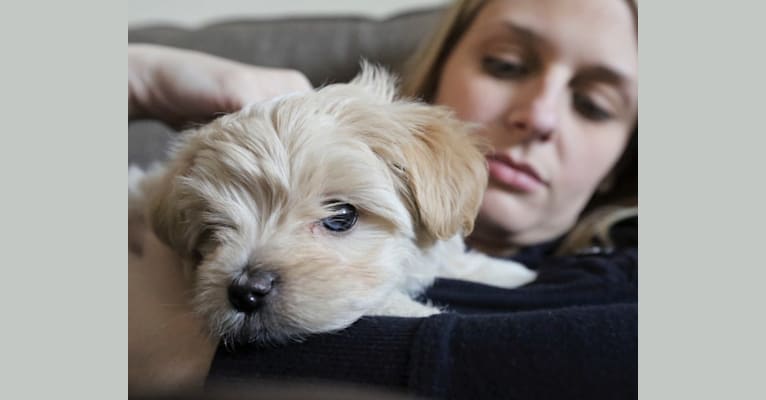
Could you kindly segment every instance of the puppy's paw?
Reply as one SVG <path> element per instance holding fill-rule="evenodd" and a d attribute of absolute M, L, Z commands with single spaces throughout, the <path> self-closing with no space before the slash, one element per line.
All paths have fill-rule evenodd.
<path fill-rule="evenodd" d="M 443 276 L 449 278 L 453 278 L 470 281 L 505 288 L 516 288 L 532 282 L 536 279 L 537 273 L 517 262 L 490 257 L 480 253 L 471 251 L 461 255 L 460 268 L 452 268 L 449 275 Z"/>
<path fill-rule="evenodd" d="M 484 256 L 480 266 L 477 270 L 478 278 L 482 283 L 505 288 L 516 288 L 532 282 L 537 278 L 537 273 L 527 268 L 520 263 L 508 260 L 497 259 Z"/>
<path fill-rule="evenodd" d="M 437 314 L 441 312 L 437 307 L 418 302 L 403 293 L 395 293 L 388 297 L 384 303 L 366 314 L 370 316 L 389 316 L 422 318 Z"/>

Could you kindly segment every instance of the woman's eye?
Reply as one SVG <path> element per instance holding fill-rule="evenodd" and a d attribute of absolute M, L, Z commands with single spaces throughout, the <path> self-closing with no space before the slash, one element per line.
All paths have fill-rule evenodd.
<path fill-rule="evenodd" d="M 482 61 L 482 65 L 485 71 L 491 75 L 500 78 L 517 78 L 523 76 L 528 73 L 528 69 L 525 65 L 521 63 L 495 57 L 485 57 Z"/>
<path fill-rule="evenodd" d="M 581 93 L 576 92 L 573 96 L 573 104 L 576 111 L 586 118 L 595 121 L 604 121 L 610 119 L 613 115 L 597 104 L 586 95 Z"/>
<path fill-rule="evenodd" d="M 356 208 L 350 204 L 346 203 L 341 203 L 331 202 L 330 210 L 333 214 L 330 216 L 321 220 L 322 225 L 327 229 L 334 232 L 343 232 L 349 230 L 357 223 L 358 215 Z"/>

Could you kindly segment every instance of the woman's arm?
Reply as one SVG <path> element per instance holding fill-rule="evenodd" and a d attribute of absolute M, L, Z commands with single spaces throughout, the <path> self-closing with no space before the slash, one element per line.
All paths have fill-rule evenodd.
<path fill-rule="evenodd" d="M 177 128 L 188 122 L 203 122 L 223 113 L 232 112 L 251 102 L 260 101 L 291 92 L 310 90 L 312 86 L 307 78 L 297 70 L 257 67 L 199 52 L 149 44 L 128 44 L 129 119 L 153 118 Z"/>
<path fill-rule="evenodd" d="M 623 399 L 634 398 L 637 392 L 637 306 L 633 304 L 607 305 L 500 314 L 468 315 L 448 313 L 422 319 L 379 317 L 362 319 L 346 330 L 336 333 L 312 336 L 304 342 L 278 347 L 244 346 L 232 352 L 220 347 L 215 357 L 208 380 L 209 384 L 257 383 L 259 379 L 316 380 L 383 386 L 423 396 L 449 399 L 474 398 L 501 398 L 528 399 L 551 398 Z"/>

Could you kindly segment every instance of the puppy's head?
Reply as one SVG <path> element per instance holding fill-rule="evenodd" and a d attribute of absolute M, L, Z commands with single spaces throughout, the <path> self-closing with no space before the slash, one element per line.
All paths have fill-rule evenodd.
<path fill-rule="evenodd" d="M 231 341 L 278 340 L 345 327 L 381 303 L 386 296 L 404 285 L 408 272 L 405 265 L 415 265 L 420 248 L 471 230 L 487 180 L 484 157 L 467 128 L 443 108 L 395 98 L 394 81 L 385 71 L 364 65 L 362 74 L 350 83 L 326 86 L 314 92 L 293 95 L 255 105 L 223 117 L 183 137 L 174 150 L 166 173 L 149 198 L 149 219 L 156 234 L 181 255 L 195 280 L 194 302 L 198 311 L 208 318 L 212 333 Z"/>

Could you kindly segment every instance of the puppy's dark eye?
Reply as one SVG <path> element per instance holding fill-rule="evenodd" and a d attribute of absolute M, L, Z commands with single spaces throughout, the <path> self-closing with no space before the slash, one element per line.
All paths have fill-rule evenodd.
<path fill-rule="evenodd" d="M 339 203 L 331 202 L 330 209 L 333 214 L 329 217 L 325 218 L 320 221 L 325 228 L 334 232 L 343 232 L 352 228 L 357 223 L 358 215 L 356 208 L 350 204 L 346 203 Z"/>

